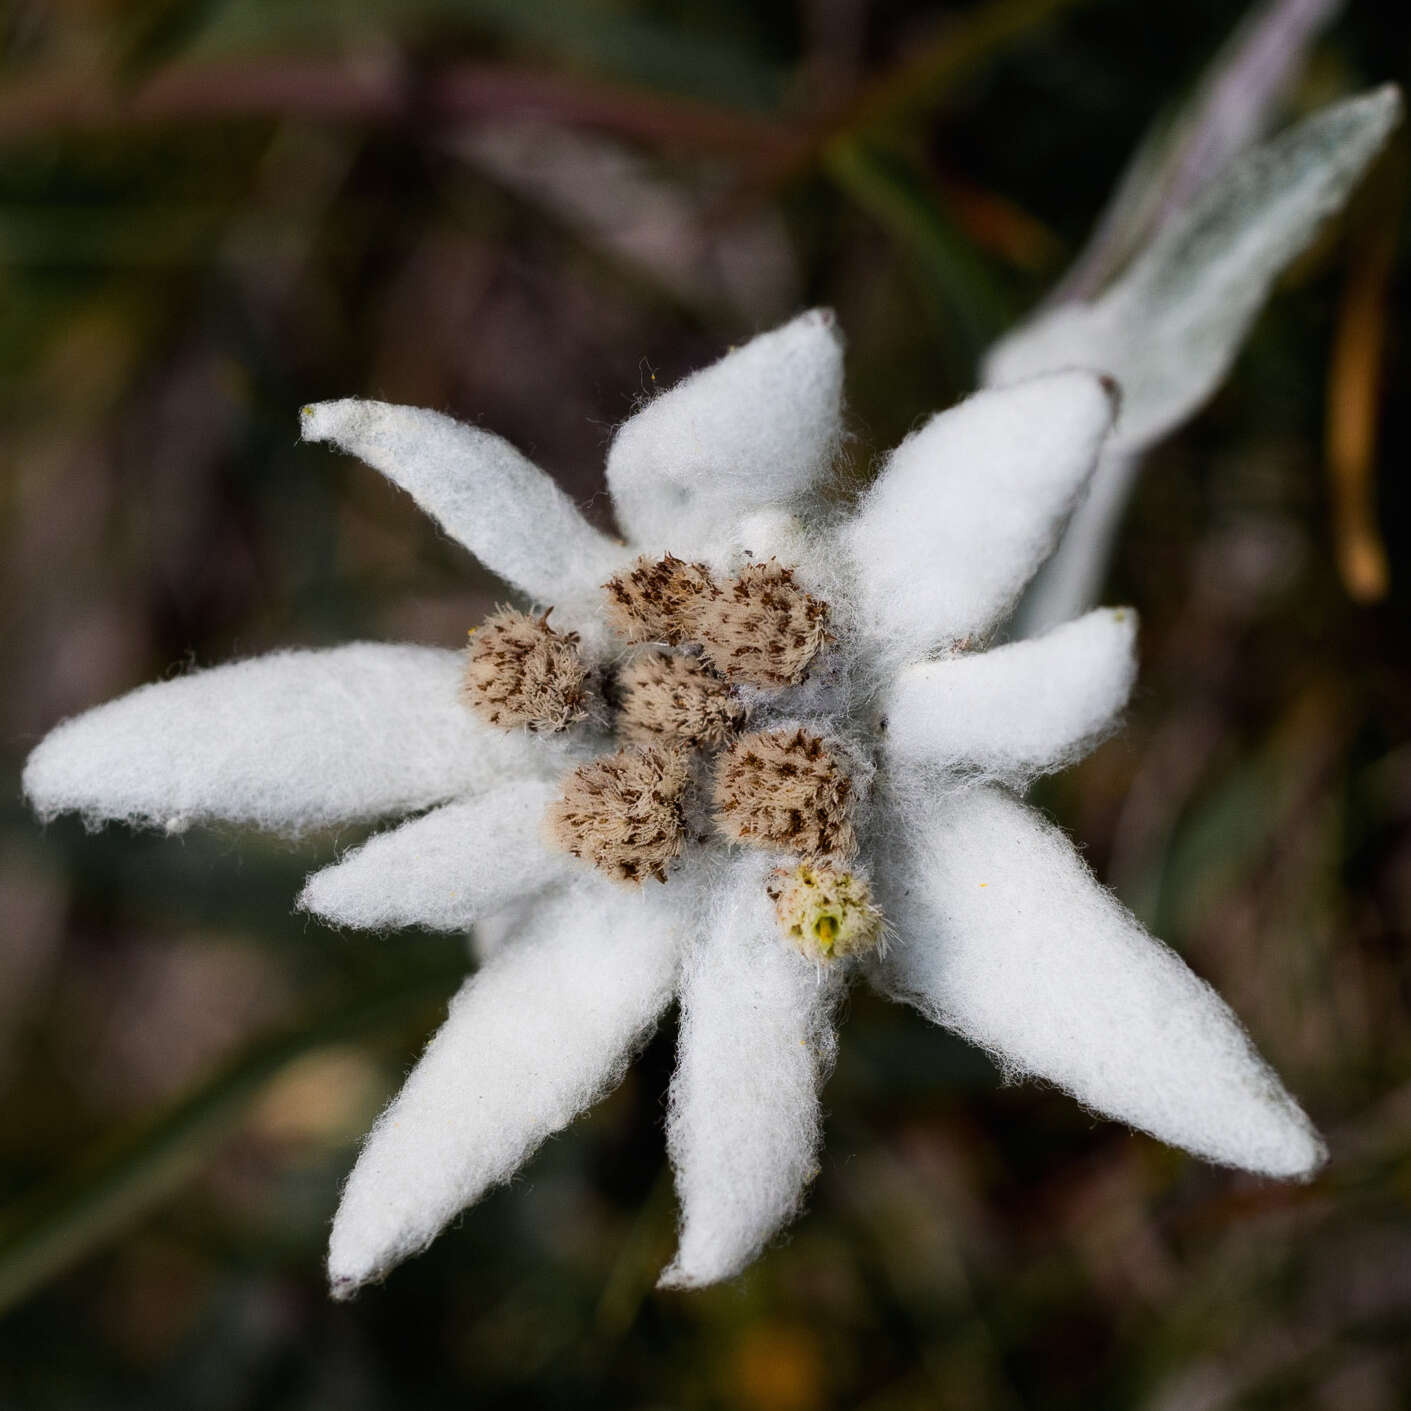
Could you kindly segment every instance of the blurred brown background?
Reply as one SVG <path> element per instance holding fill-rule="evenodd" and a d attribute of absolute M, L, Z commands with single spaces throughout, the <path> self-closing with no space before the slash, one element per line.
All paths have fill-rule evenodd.
<path fill-rule="evenodd" d="M 859 469 L 924 415 L 969 390 L 982 349 L 1064 271 L 1142 132 L 1188 93 L 1237 18 L 1218 0 L 994 0 L 938 6 L 902 0 L 13 0 L 0 15 L 0 740 L 7 786 L 0 825 L 0 1398 L 4 1408 L 718 1407 L 1315 1409 L 1385 1411 L 1411 1404 L 1411 688 L 1408 607 L 1406 149 L 1390 151 L 1349 213 L 1291 273 L 1217 401 L 1149 462 L 1104 594 L 1142 611 L 1144 674 L 1128 731 L 1041 795 L 1127 902 L 1224 993 L 1331 1140 L 1334 1162 L 1311 1187 L 1282 1188 L 1200 1165 L 1033 1086 L 1003 1087 L 985 1059 L 903 1011 L 857 993 L 827 1098 L 830 1146 L 806 1218 L 737 1285 L 688 1296 L 651 1291 L 674 1221 L 659 1120 L 672 1055 L 669 1025 L 619 1092 L 383 1287 L 339 1307 L 322 1290 L 322 1243 L 357 1138 L 418 1051 L 466 959 L 454 938 L 333 934 L 291 913 L 300 877 L 347 837 L 294 846 L 229 832 L 168 839 L 34 823 L 18 798 L 23 755 L 56 720 L 159 675 L 275 647 L 369 636 L 454 644 L 498 596 L 495 583 L 372 472 L 296 441 L 301 403 L 355 392 L 445 409 L 509 436 L 605 517 L 599 467 L 611 429 L 639 397 L 807 304 L 833 304 L 849 340 L 849 415 Z M 1411 12 L 1354 0 L 1302 62 L 1281 117 L 1408 72 Z"/>

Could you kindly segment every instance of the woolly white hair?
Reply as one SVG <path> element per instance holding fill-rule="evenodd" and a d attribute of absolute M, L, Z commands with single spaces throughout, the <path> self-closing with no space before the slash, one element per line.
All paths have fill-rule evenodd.
<path fill-rule="evenodd" d="M 905 830 L 906 857 L 890 857 L 884 898 L 902 938 L 876 967 L 880 987 L 985 1048 L 1010 1072 L 1038 1075 L 1073 1093 L 1085 1105 L 1213 1161 L 1278 1177 L 1304 1176 L 1323 1162 L 1327 1151 L 1303 1113 L 1283 1089 L 1224 1002 L 1097 883 L 1064 836 L 1018 800 L 998 789 L 983 787 L 938 799 Z"/>
<path fill-rule="evenodd" d="M 813 310 L 751 342 L 647 403 L 620 428 L 609 451 L 606 474 L 619 521 L 633 543 L 690 558 L 708 550 L 748 512 L 805 495 L 829 466 L 841 434 L 842 342 L 832 311 Z"/>
<path fill-rule="evenodd" d="M 931 420 L 897 447 L 841 536 L 857 569 L 859 623 L 873 652 L 888 660 L 908 660 L 989 630 L 1008 611 L 1037 566 L 1052 549 L 1096 465 L 1099 450 L 1112 422 L 1115 398 L 1105 383 L 1088 372 L 1061 372 L 975 396 Z"/>
<path fill-rule="evenodd" d="M 462 658 L 455 652 L 415 646 L 358 643 L 328 650 L 280 652 L 149 685 L 62 724 L 31 753 L 22 776 L 25 794 L 43 818 L 76 811 L 93 825 L 113 820 L 179 830 L 195 822 L 230 821 L 295 834 L 320 826 L 407 812 L 480 790 L 503 778 L 554 769 L 553 756 L 531 746 L 528 736 L 492 730 L 458 702 Z"/>
<path fill-rule="evenodd" d="M 591 592 L 622 565 L 622 548 L 588 524 L 569 499 L 548 476 L 502 438 L 436 412 L 358 399 L 346 399 L 304 407 L 300 418 L 303 440 L 331 442 L 378 470 L 406 491 L 449 533 L 491 569 L 536 600 L 548 602 Z"/>
<path fill-rule="evenodd" d="M 345 1187 L 330 1241 L 329 1272 L 335 1295 L 344 1296 L 426 1245 L 452 1217 L 491 1186 L 509 1178 L 534 1148 L 614 1085 L 672 997 L 680 939 L 674 919 L 650 898 L 591 878 L 544 901 L 512 945 L 498 951 L 453 999 L 450 1013 L 400 1092 L 370 1133 Z"/>
<path fill-rule="evenodd" d="M 1136 614 L 1130 609 L 1099 609 L 1040 637 L 983 652 L 915 663 L 896 673 L 884 698 L 888 758 L 898 767 L 961 772 L 973 778 L 991 776 L 1017 785 L 1080 758 L 1116 725 L 1136 679 Z"/>
<path fill-rule="evenodd" d="M 540 834 L 544 812 L 561 789 L 557 781 L 520 780 L 467 801 L 446 805 L 369 840 L 337 863 L 310 876 L 299 899 L 300 907 L 335 924 L 364 929 L 416 926 L 453 931 L 464 930 L 521 898 L 572 874 L 565 856 L 542 845 Z"/>
<path fill-rule="evenodd" d="M 1004 1067 L 1057 1083 L 1090 1107 L 1210 1159 L 1277 1176 L 1305 1177 L 1325 1155 L 1316 1134 L 1221 1001 L 1098 885 L 1065 838 L 1004 788 L 1071 761 L 1112 727 L 1133 685 L 1135 615 L 1103 610 L 1032 641 L 977 652 L 1052 546 L 1090 479 L 1114 414 L 1110 387 L 1096 371 L 1062 370 L 983 392 L 929 422 L 900 446 L 850 518 L 824 519 L 816 501 L 841 431 L 841 344 L 831 315 L 816 310 L 752 341 L 645 406 L 617 432 L 607 470 L 627 545 L 596 533 L 543 473 L 498 439 L 433 413 L 351 401 L 305 409 L 305 434 L 353 450 L 402 485 L 487 564 L 543 602 L 568 597 L 589 627 L 592 589 L 641 552 L 668 550 L 723 566 L 774 553 L 830 604 L 831 654 L 799 688 L 750 696 L 755 728 L 801 719 L 855 765 L 861 874 L 871 877 L 896 939 L 868 971 L 873 983 L 989 1049 Z M 61 726 L 30 756 L 24 788 L 38 811 L 168 825 L 217 818 L 290 830 L 429 809 L 310 878 L 300 904 L 340 925 L 476 928 L 483 963 L 363 1148 L 334 1222 L 328 1269 L 339 1296 L 385 1274 L 613 1084 L 674 993 L 683 1010 L 667 1137 L 682 1204 L 680 1247 L 662 1282 L 691 1288 L 736 1274 L 799 1209 L 820 1150 L 820 1086 L 835 1053 L 834 1012 L 856 962 L 813 967 L 777 933 L 765 881 L 778 856 L 697 839 L 666 886 L 621 887 L 545 850 L 536 829 L 557 777 L 604 741 L 492 731 L 457 701 L 461 659 L 448 651 L 360 644 L 330 652 L 285 653 L 151 686 Z M 584 662 L 604 666 L 607 638 L 584 632 Z M 1267 240 L 1254 230 L 1226 243 L 1246 252 Z M 1371 98 L 1359 134 L 1389 100 Z M 1346 165 L 1340 149 L 1325 144 L 1324 163 Z M 1121 333 L 1134 346 L 1150 331 L 1134 325 Z"/>
<path fill-rule="evenodd" d="M 818 1087 L 831 1067 L 837 1045 L 831 1016 L 841 991 L 840 974 L 822 975 L 794 949 L 780 944 L 774 910 L 763 883 L 776 857 L 743 859 L 713 902 L 709 919 L 689 950 L 682 982 L 679 1061 L 672 1086 L 667 1138 L 682 1210 L 679 1252 L 660 1280 L 662 1287 L 696 1287 L 737 1274 L 801 1205 L 806 1186 L 815 1172 L 822 1129 Z"/>

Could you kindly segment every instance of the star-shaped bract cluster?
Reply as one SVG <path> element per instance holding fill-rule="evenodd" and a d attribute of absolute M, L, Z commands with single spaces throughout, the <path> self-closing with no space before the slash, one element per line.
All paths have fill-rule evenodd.
<path fill-rule="evenodd" d="M 700 564 L 722 581 L 771 562 L 827 609 L 827 648 L 797 681 L 738 688 L 755 733 L 786 722 L 850 750 L 856 854 L 888 922 L 889 944 L 817 965 L 781 928 L 779 868 L 799 862 L 780 838 L 714 835 L 662 864 L 667 883 L 630 887 L 545 842 L 543 818 L 563 799 L 563 779 L 618 745 L 590 720 L 547 731 L 491 724 L 463 701 L 467 654 L 369 643 L 255 659 L 146 688 L 61 726 L 31 757 L 25 787 L 38 808 L 169 826 L 223 818 L 289 831 L 398 813 L 416 815 L 311 877 L 300 904 L 339 925 L 480 928 L 483 958 L 401 1092 L 368 1137 L 334 1222 L 329 1271 L 340 1294 L 388 1271 L 613 1084 L 669 1002 L 681 1003 L 680 1048 L 667 1132 L 682 1207 L 681 1246 L 663 1281 L 696 1286 L 736 1273 L 798 1208 L 817 1164 L 820 1086 L 835 1052 L 834 1013 L 847 985 L 859 977 L 990 1050 L 1008 1070 L 1049 1079 L 1089 1106 L 1213 1160 L 1281 1176 L 1306 1174 L 1321 1160 L 1321 1143 L 1221 1000 L 1097 884 L 1067 840 L 1019 797 L 1034 775 L 1067 763 L 1111 729 L 1133 681 L 1134 615 L 1102 609 L 1035 640 L 980 650 L 1056 539 L 1092 471 L 1115 412 L 1103 378 L 1065 371 L 979 394 L 924 424 L 889 456 L 874 484 L 841 519 L 828 502 L 841 430 L 842 344 L 830 315 L 814 312 L 749 343 L 645 406 L 617 432 L 607 470 L 626 545 L 595 531 L 543 474 L 498 439 L 435 413 L 352 400 L 307 409 L 305 438 L 335 443 L 385 472 L 575 641 L 589 674 L 621 666 L 624 649 L 603 587 L 642 561 Z M 837 883 L 813 876 L 809 898 L 838 897 Z"/>

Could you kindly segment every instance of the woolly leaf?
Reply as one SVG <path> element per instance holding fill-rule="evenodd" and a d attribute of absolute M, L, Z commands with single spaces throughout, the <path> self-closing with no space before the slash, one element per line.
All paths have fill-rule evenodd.
<path fill-rule="evenodd" d="M 711 918 L 687 960 L 682 983 L 679 1058 L 671 1089 L 668 1141 L 681 1207 L 680 1250 L 660 1280 L 664 1287 L 700 1287 L 737 1274 L 797 1210 L 816 1167 L 821 1121 L 818 1088 L 832 1061 L 836 1043 L 831 1015 L 841 989 L 837 973 L 820 977 L 815 967 L 781 941 L 765 885 L 770 858 L 738 861 L 714 902 Z"/>
<path fill-rule="evenodd" d="M 1041 376 L 1011 387 L 981 392 L 933 418 L 896 448 L 842 536 L 857 570 L 859 618 L 870 648 L 884 660 L 913 659 L 987 631 L 1003 616 L 1053 545 L 1091 475 L 1114 412 L 1111 396 L 1096 377 L 1083 371 Z"/>
<path fill-rule="evenodd" d="M 620 567 L 623 553 L 611 540 L 590 525 L 555 482 L 502 438 L 432 411 L 357 399 L 347 399 L 305 407 L 301 419 L 304 440 L 331 442 L 376 469 L 413 496 L 419 505 L 490 569 L 546 606 L 588 593 Z"/>
<path fill-rule="evenodd" d="M 1114 726 L 1136 679 L 1136 614 L 1129 609 L 1100 609 L 1042 636 L 983 652 L 911 665 L 898 674 L 884 700 L 887 752 L 896 773 L 912 768 L 955 771 L 970 776 L 990 775 L 1018 784 L 1076 761 Z"/>
<path fill-rule="evenodd" d="M 1065 836 L 1013 796 L 989 786 L 942 798 L 903 825 L 908 861 L 894 872 L 889 914 L 902 934 L 875 972 L 883 989 L 991 1052 L 1006 1069 L 1052 1081 L 1092 1109 L 1215 1162 L 1278 1177 L 1307 1177 L 1327 1155 L 1309 1121 L 1256 1051 L 1229 1007 L 1172 950 L 1150 936 L 1110 893 L 1098 885 Z"/>
<path fill-rule="evenodd" d="M 416 646 L 358 643 L 328 650 L 279 652 L 143 687 L 60 725 L 32 752 L 25 768 L 22 787 L 42 817 L 78 811 L 91 823 L 118 820 L 179 830 L 194 822 L 234 821 L 287 833 L 422 808 L 550 764 L 530 739 L 484 726 L 458 699 L 461 659 L 458 653 Z"/>
<path fill-rule="evenodd" d="M 691 557 L 729 539 L 740 518 L 766 504 L 791 501 L 809 491 L 829 467 L 841 433 L 842 341 L 830 310 L 812 310 L 781 327 L 761 335 L 647 403 L 619 429 L 608 455 L 607 478 L 620 524 L 637 547 Z"/>
<path fill-rule="evenodd" d="M 594 880 L 570 888 L 538 906 L 520 934 L 511 938 L 456 995 L 447 1018 L 399 1093 L 370 1133 L 343 1193 L 329 1245 L 329 1274 L 335 1296 L 345 1297 L 428 1244 L 447 1222 L 496 1183 L 507 1179 L 542 1141 L 619 1082 L 626 1065 L 671 998 L 677 965 L 677 942 L 670 924 L 647 896 Z"/>
<path fill-rule="evenodd" d="M 569 859 L 546 849 L 538 839 L 545 811 L 560 789 L 556 781 L 521 781 L 490 792 L 472 801 L 449 804 L 375 837 L 339 861 L 309 877 L 298 905 L 335 924 L 373 929 L 414 926 L 462 931 L 480 919 L 568 874 Z"/>

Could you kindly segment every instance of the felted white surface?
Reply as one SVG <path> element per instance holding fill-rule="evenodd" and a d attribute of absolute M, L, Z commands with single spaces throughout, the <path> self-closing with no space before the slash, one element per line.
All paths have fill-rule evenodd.
<path fill-rule="evenodd" d="M 1075 1095 L 1084 1105 L 1212 1161 L 1278 1177 L 1306 1177 L 1326 1158 L 1313 1126 L 1260 1057 L 1227 1005 L 1095 881 L 1064 835 L 1016 798 L 996 788 L 984 786 L 935 802 L 925 816 L 908 820 L 908 863 L 890 875 L 886 908 L 901 934 L 875 972 L 882 988 L 990 1051 L 1008 1071 L 1043 1077 Z"/>
<path fill-rule="evenodd" d="M 856 569 L 858 621 L 883 659 L 913 659 L 987 631 L 1005 614 L 1055 541 L 1087 482 L 1113 417 L 1113 398 L 1095 375 L 1075 371 L 1050 374 L 1000 390 L 983 391 L 933 418 L 896 447 L 875 484 L 841 532 Z"/>
<path fill-rule="evenodd" d="M 819 971 L 781 937 L 764 882 L 776 858 L 741 857 L 712 902 L 708 920 L 688 952 L 682 979 L 678 1065 L 672 1082 L 667 1131 L 681 1212 L 679 1250 L 659 1281 L 662 1287 L 700 1287 L 737 1274 L 799 1208 L 815 1170 L 821 1136 L 820 1083 L 832 1064 L 837 1043 L 831 1018 L 840 990 L 839 970 Z"/>
<path fill-rule="evenodd" d="M 1182 214 L 1172 219 L 1118 282 L 1093 304 L 1062 304 L 1011 333 L 990 351 L 983 371 L 986 384 L 1003 385 L 1050 369 L 1081 366 L 1109 372 L 1123 387 L 1122 409 L 1109 449 L 1114 455 L 1142 450 L 1196 410 L 1218 385 L 1276 278 L 1309 243 L 1322 223 L 1339 209 L 1401 115 L 1401 100 L 1395 88 L 1385 87 L 1364 96 L 1327 107 L 1271 141 L 1232 160 Z"/>
<path fill-rule="evenodd" d="M 384 474 L 404 490 L 449 533 L 492 570 L 545 606 L 590 592 L 622 566 L 625 550 L 590 525 L 555 481 L 502 438 L 436 412 L 359 399 L 345 399 L 305 407 L 300 417 L 303 440 L 331 442 Z"/>
<path fill-rule="evenodd" d="M 885 754 L 893 768 L 954 771 L 970 777 L 991 776 L 1016 784 L 1076 761 L 1114 727 L 1135 682 L 1137 614 L 1132 610 L 1103 608 L 1056 628 L 1043 636 L 978 653 L 909 665 L 900 671 L 883 698 Z"/>
<path fill-rule="evenodd" d="M 541 742 L 484 726 L 458 699 L 462 657 L 451 651 L 408 645 L 357 643 L 327 650 L 280 652 L 145 686 L 61 724 L 31 753 L 23 774 L 23 791 L 42 818 L 77 811 L 91 824 L 117 820 L 178 830 L 193 822 L 221 819 L 288 832 L 423 808 L 547 766 Z"/>
<path fill-rule="evenodd" d="M 506 1180 L 541 1142 L 618 1083 L 634 1051 L 669 1002 L 677 969 L 678 944 L 662 909 L 646 897 L 593 878 L 543 900 L 520 935 L 510 937 L 452 1000 L 450 1013 L 400 1092 L 372 1129 L 343 1191 L 331 1236 L 328 1266 L 334 1296 L 345 1297 L 428 1244 L 447 1222 L 496 1183 Z"/>
<path fill-rule="evenodd" d="M 499 787 L 470 801 L 449 804 L 374 837 L 335 864 L 311 875 L 299 899 L 299 906 L 335 924 L 370 929 L 417 926 L 443 930 L 463 930 L 516 900 L 570 874 L 571 864 L 564 854 L 548 850 L 539 839 L 545 811 L 562 790 L 558 781 L 525 780 Z"/>
<path fill-rule="evenodd" d="M 620 526 L 635 545 L 652 552 L 669 551 L 685 558 L 707 550 L 750 511 L 803 494 L 829 469 L 841 435 L 842 341 L 831 310 L 812 310 L 740 347 L 651 400 L 619 428 L 608 455 L 606 473 Z"/>

